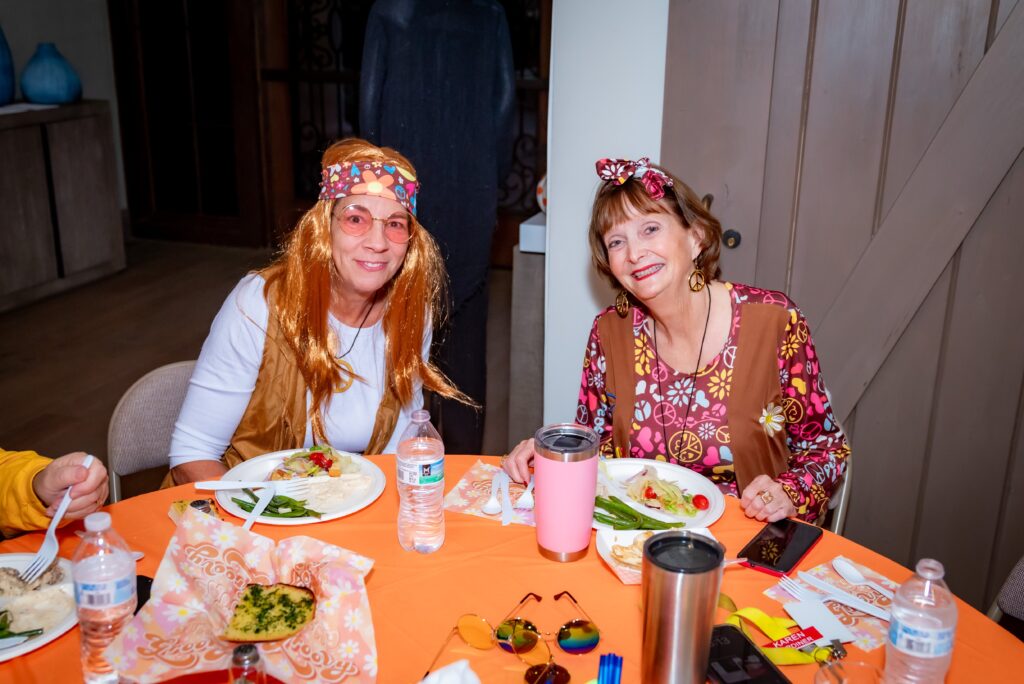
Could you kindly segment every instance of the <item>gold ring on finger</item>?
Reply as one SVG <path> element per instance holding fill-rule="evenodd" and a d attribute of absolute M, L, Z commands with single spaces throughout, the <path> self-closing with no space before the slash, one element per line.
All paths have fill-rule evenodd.
<path fill-rule="evenodd" d="M 766 490 L 763 491 L 758 494 L 765 505 L 770 504 L 774 499 L 772 494 Z"/>

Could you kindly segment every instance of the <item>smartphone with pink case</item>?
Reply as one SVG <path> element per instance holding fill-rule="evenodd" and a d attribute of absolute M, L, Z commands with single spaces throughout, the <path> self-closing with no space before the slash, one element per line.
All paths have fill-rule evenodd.
<path fill-rule="evenodd" d="M 535 518 L 538 546 L 543 557 L 560 562 L 572 562 L 586 555 L 591 540 L 594 503 L 596 493 L 599 439 L 594 431 L 584 426 L 568 423 L 544 426 L 535 435 L 534 477 L 535 489 Z"/>

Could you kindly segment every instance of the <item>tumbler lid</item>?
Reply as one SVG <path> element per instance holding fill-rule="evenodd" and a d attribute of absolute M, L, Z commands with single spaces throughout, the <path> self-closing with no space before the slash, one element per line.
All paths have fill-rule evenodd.
<path fill-rule="evenodd" d="M 535 451 L 539 456 L 552 460 L 566 462 L 581 461 L 586 460 L 596 455 L 599 439 L 596 433 L 588 427 L 572 423 L 560 423 L 542 427 L 535 433 Z"/>
<path fill-rule="evenodd" d="M 644 557 L 659 568 L 670 572 L 690 574 L 699 574 L 719 568 L 724 561 L 724 548 L 715 541 L 705 536 L 686 531 L 670 531 L 654 535 L 644 544 Z"/>

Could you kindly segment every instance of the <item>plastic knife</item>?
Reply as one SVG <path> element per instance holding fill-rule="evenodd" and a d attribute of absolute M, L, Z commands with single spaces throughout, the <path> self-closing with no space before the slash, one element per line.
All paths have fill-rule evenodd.
<path fill-rule="evenodd" d="M 806 572 L 800 571 L 797 576 L 803 581 L 827 595 L 828 598 L 885 621 L 891 621 L 890 613 L 832 585 Z"/>

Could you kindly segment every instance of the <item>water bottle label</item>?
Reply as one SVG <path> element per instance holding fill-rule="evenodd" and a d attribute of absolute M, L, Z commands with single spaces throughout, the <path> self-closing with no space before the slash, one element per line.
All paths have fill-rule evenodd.
<path fill-rule="evenodd" d="M 135 596 L 136 584 L 134 577 L 127 577 L 114 580 L 91 582 L 75 582 L 75 596 L 76 602 L 79 606 L 89 608 L 105 608 L 120 605 L 129 601 Z"/>
<path fill-rule="evenodd" d="M 897 619 L 893 618 L 890 625 L 889 634 L 889 641 L 898 650 L 911 656 L 929 658 L 936 658 L 948 655 L 952 652 L 955 628 L 939 629 L 916 628 L 900 623 Z"/>
<path fill-rule="evenodd" d="M 436 484 L 444 481 L 444 457 L 434 461 L 425 463 L 408 463 L 398 462 L 398 479 L 401 484 L 416 485 Z"/>

